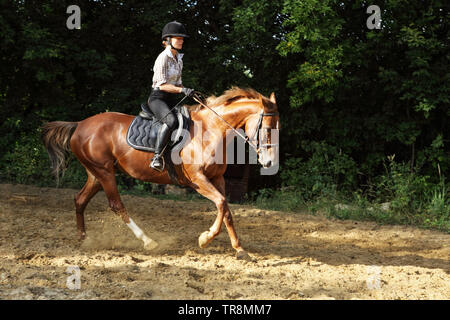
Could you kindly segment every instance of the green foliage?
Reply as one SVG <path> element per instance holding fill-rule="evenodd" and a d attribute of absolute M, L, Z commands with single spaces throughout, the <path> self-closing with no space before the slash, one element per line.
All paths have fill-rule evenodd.
<path fill-rule="evenodd" d="M 380 194 L 378 194 L 377 198 L 385 201 L 391 201 L 392 205 L 392 209 L 401 213 L 406 213 L 413 211 L 420 210 L 425 201 L 426 192 L 430 187 L 429 177 L 418 175 L 411 171 L 411 169 L 407 164 L 401 163 L 396 163 L 394 160 L 394 156 L 388 157 L 389 163 L 386 167 L 386 174 L 380 176 L 377 185 L 377 189 L 380 190 Z"/>
<path fill-rule="evenodd" d="M 394 156 L 388 157 L 389 162 L 386 168 L 386 173 L 380 176 L 376 186 L 378 193 L 376 197 L 379 201 L 389 201 L 391 205 L 391 210 L 400 216 L 406 217 L 411 216 L 413 220 L 418 218 L 416 215 L 422 216 L 418 220 L 429 225 L 444 225 L 449 223 L 450 203 L 450 194 L 446 185 L 444 176 L 440 176 L 438 181 L 428 176 L 420 175 L 413 171 L 407 164 L 394 162 Z"/>
<path fill-rule="evenodd" d="M 40 139 L 40 132 L 38 129 L 35 134 L 29 135 L 21 134 L 20 138 L 15 141 L 13 149 L 3 154 L 0 163 L 0 181 L 5 181 L 26 184 L 33 184 L 41 186 L 56 186 L 56 182 L 55 178 L 50 171 L 50 164 L 47 153 Z M 74 161 L 73 155 L 69 160 L 67 169 L 65 171 L 60 183 L 62 187 L 68 187 L 81 188 L 86 181 L 86 174 L 84 169 L 78 161 Z"/>
<path fill-rule="evenodd" d="M 421 175 L 412 170 L 409 164 L 396 162 L 393 156 L 388 157 L 388 162 L 385 166 L 385 173 L 377 177 L 376 181 L 363 191 L 353 191 L 352 195 L 347 190 L 355 190 L 354 185 L 357 173 L 354 161 L 348 157 L 338 152 L 333 148 L 322 143 L 311 146 L 313 154 L 307 161 L 297 158 L 287 159 L 281 173 L 283 184 L 288 185 L 279 190 L 265 189 L 252 193 L 250 198 L 257 206 L 267 209 L 292 211 L 296 212 L 308 210 L 313 213 L 319 212 L 331 217 L 342 219 L 367 220 L 375 221 L 381 224 L 410 224 L 434 228 L 445 231 L 450 232 L 450 192 L 444 176 L 432 177 Z M 340 174 L 348 179 L 340 180 Z"/>
<path fill-rule="evenodd" d="M 291 106 L 297 108 L 307 103 L 322 100 L 328 103 L 333 102 L 335 96 L 334 91 L 338 87 L 339 81 L 342 76 L 341 63 L 343 53 L 343 47 L 336 40 L 342 28 L 344 21 L 333 8 L 337 1 L 299 0 L 287 0 L 284 4 L 283 13 L 289 17 L 284 21 L 285 27 L 293 30 L 286 34 L 286 39 L 279 44 L 277 48 L 282 56 L 287 56 L 291 54 L 301 54 L 303 58 L 295 71 L 291 72 L 287 84 L 292 91 Z"/>
<path fill-rule="evenodd" d="M 275 190 L 268 188 L 264 188 L 250 193 L 244 203 L 254 205 L 262 209 L 276 210 L 281 211 L 285 211 L 298 212 L 306 210 L 306 204 L 302 197 L 302 193 L 294 188 L 282 188 L 279 190 Z"/>
<path fill-rule="evenodd" d="M 324 142 L 317 143 L 313 142 L 310 146 L 305 146 L 306 151 L 311 152 L 311 156 L 305 161 L 300 158 L 290 158 L 286 159 L 280 173 L 284 185 L 289 186 L 293 186 L 300 191 L 300 193 L 305 200 L 311 200 L 317 197 L 330 196 L 334 196 L 338 190 L 344 192 L 355 187 L 356 183 L 357 166 L 353 159 L 335 147 L 328 145 Z"/>
<path fill-rule="evenodd" d="M 5 153 L 1 159 L 1 175 L 0 177 L 2 180 L 13 181 L 24 184 L 44 180 L 49 182 L 51 177 L 47 169 L 48 163 L 46 157 L 46 153 L 39 140 L 34 136 L 27 136 L 23 134 L 14 143 L 14 147 L 9 151 Z"/>

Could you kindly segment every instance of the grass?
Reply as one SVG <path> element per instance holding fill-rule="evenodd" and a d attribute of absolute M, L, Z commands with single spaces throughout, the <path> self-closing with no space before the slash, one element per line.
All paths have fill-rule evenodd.
<path fill-rule="evenodd" d="M 294 190 L 278 191 L 262 192 L 252 200 L 245 201 L 245 204 L 252 205 L 261 209 L 273 210 L 316 215 L 320 214 L 330 218 L 334 218 L 342 220 L 373 221 L 381 225 L 408 225 L 423 228 L 437 230 L 450 233 L 450 227 L 449 206 L 442 206 L 442 201 L 436 204 L 437 209 L 429 209 L 416 212 L 406 210 L 402 208 L 383 208 L 379 203 L 372 203 L 359 197 L 356 197 L 350 201 L 344 197 L 338 195 L 319 197 L 312 201 L 308 201 L 304 200 L 299 192 Z"/>

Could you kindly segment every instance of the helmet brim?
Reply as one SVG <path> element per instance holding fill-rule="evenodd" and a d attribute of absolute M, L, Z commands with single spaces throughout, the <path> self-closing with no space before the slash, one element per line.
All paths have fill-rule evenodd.
<path fill-rule="evenodd" d="M 167 34 L 163 36 L 162 35 L 162 39 L 165 39 L 167 37 L 178 37 L 189 38 L 189 36 L 185 34 Z"/>

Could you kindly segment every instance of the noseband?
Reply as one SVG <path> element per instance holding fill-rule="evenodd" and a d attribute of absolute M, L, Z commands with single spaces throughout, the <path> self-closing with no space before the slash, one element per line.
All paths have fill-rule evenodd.
<path fill-rule="evenodd" d="M 256 128 L 254 132 L 250 141 L 254 141 L 255 136 L 256 134 L 256 152 L 259 153 L 261 148 L 266 148 L 279 145 L 279 143 L 275 144 L 271 143 L 271 144 L 266 143 L 264 144 L 259 144 L 260 136 L 260 130 L 263 129 L 273 129 L 270 127 L 261 127 L 262 125 L 262 121 L 264 116 L 275 116 L 280 114 L 278 112 L 264 113 L 264 111 L 261 111 Z M 278 126 L 277 124 L 277 128 L 278 130 Z"/>

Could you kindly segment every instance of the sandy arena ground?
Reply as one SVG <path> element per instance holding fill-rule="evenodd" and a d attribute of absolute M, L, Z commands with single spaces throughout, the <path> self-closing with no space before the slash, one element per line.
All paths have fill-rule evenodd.
<path fill-rule="evenodd" d="M 0 299 L 450 299 L 450 234 L 402 226 L 379 226 L 374 223 L 350 221 L 336 221 L 317 216 L 263 210 L 236 204 L 231 205 L 236 228 L 244 247 L 256 261 L 250 262 L 236 259 L 224 226 L 220 235 L 205 249 L 199 249 L 197 242 L 198 236 L 212 225 L 216 212 L 214 204 L 208 200 L 192 201 L 163 200 L 124 195 L 122 199 L 132 218 L 149 236 L 159 242 L 160 246 L 156 251 L 147 252 L 124 223 L 108 209 L 105 195 L 101 191 L 89 204 L 85 213 L 88 238 L 83 242 L 78 242 L 73 199 L 78 190 L 68 189 L 40 188 L 31 186 L 3 184 L 0 189 Z M 70 290 L 66 281 L 74 276 L 66 271 L 69 266 L 79 266 L 81 289 Z"/>

